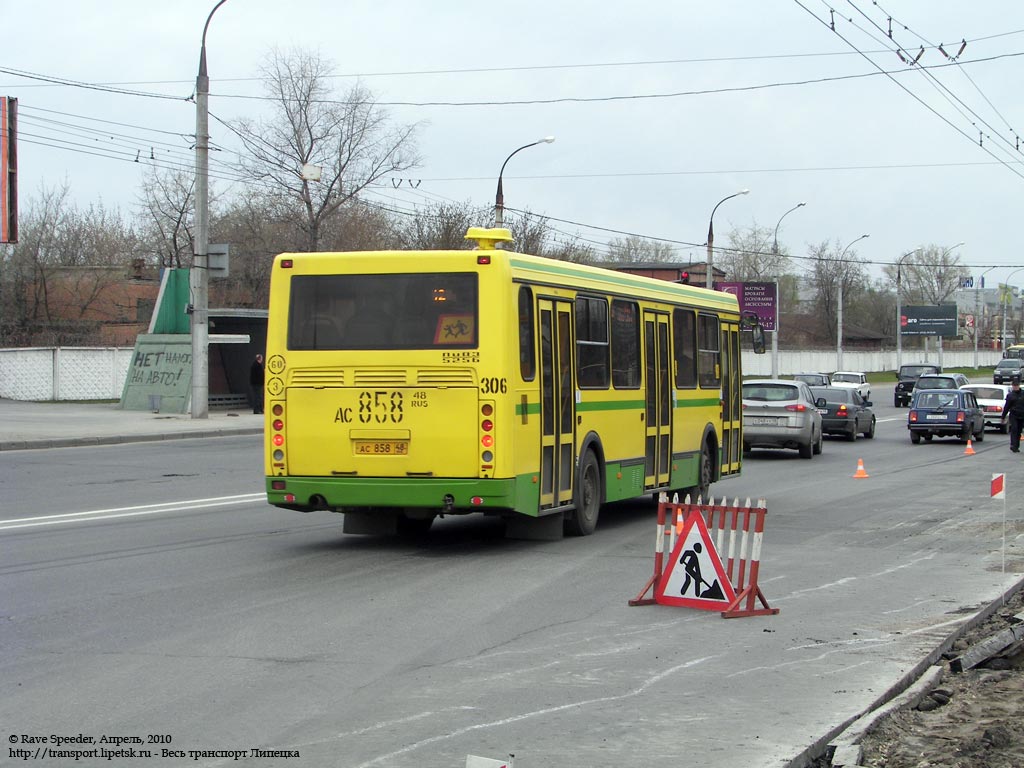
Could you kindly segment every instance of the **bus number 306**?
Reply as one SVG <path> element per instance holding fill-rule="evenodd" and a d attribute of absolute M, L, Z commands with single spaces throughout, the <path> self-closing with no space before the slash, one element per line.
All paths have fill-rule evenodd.
<path fill-rule="evenodd" d="M 485 377 L 480 380 L 482 394 L 506 394 L 508 389 L 507 379 L 503 377 Z"/>
<path fill-rule="evenodd" d="M 403 394 L 398 391 L 362 391 L 359 395 L 359 407 L 358 418 L 361 423 L 400 423 L 403 419 Z"/>

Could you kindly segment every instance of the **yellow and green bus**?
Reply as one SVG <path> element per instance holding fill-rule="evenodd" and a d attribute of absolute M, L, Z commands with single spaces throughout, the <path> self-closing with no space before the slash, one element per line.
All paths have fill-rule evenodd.
<path fill-rule="evenodd" d="M 422 533 L 438 515 L 477 513 L 505 517 L 509 536 L 538 539 L 594 531 L 601 504 L 664 491 L 707 495 L 711 482 L 741 470 L 741 315 L 734 295 L 599 268 L 526 255 L 496 247 L 512 238 L 507 229 L 471 229 L 466 237 L 478 243 L 474 250 L 280 254 L 275 260 L 271 279 L 266 358 L 265 490 L 270 504 L 299 511 L 327 510 L 343 513 L 345 533 Z M 752 322 L 755 351 L 764 351 L 763 334 Z"/>

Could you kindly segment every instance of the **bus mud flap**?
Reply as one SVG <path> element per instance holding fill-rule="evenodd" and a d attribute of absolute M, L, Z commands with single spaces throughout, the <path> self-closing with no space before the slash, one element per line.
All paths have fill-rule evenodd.
<path fill-rule="evenodd" d="M 365 512 L 351 511 L 344 514 L 343 532 L 347 534 L 378 535 L 395 535 L 397 531 L 397 514 L 384 512 Z"/>
<path fill-rule="evenodd" d="M 564 535 L 563 515 L 557 513 L 535 518 L 524 515 L 517 515 L 506 518 L 505 537 L 510 539 L 533 540 L 542 540 L 549 541 L 562 539 Z"/>

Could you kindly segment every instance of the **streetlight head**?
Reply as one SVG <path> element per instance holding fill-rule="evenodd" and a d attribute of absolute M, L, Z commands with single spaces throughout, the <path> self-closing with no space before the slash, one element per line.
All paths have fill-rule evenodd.
<path fill-rule="evenodd" d="M 547 143 L 549 144 L 554 142 L 555 140 L 555 136 L 548 136 L 541 139 L 539 143 Z"/>
<path fill-rule="evenodd" d="M 750 190 L 748 189 L 741 189 L 737 194 L 741 195 L 745 195 L 749 193 Z"/>

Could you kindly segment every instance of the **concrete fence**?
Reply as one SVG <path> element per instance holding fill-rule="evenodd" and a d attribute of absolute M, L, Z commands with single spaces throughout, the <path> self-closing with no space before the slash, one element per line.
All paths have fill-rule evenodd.
<path fill-rule="evenodd" d="M 37 401 L 83 400 L 120 400 L 134 348 L 112 348 L 57 347 L 0 349 L 0 398 Z M 813 371 L 832 372 L 838 367 L 836 350 L 779 351 L 778 370 L 781 376 Z M 896 355 L 894 350 L 880 352 L 843 352 L 843 369 L 870 372 L 896 370 Z M 926 354 L 915 350 L 903 350 L 903 363 L 940 362 L 946 368 L 973 367 L 976 358 L 973 351 L 943 351 L 941 362 L 937 351 L 933 349 Z M 744 375 L 766 377 L 772 374 L 772 354 L 770 350 L 763 355 L 756 355 L 744 349 L 742 361 Z M 1002 356 L 999 350 L 979 350 L 977 354 L 978 366 L 993 367 Z"/>
<path fill-rule="evenodd" d="M 0 349 L 0 398 L 37 401 L 84 400 L 120 400 L 134 348 L 105 347 L 101 348 L 69 347 L 29 348 Z"/>

